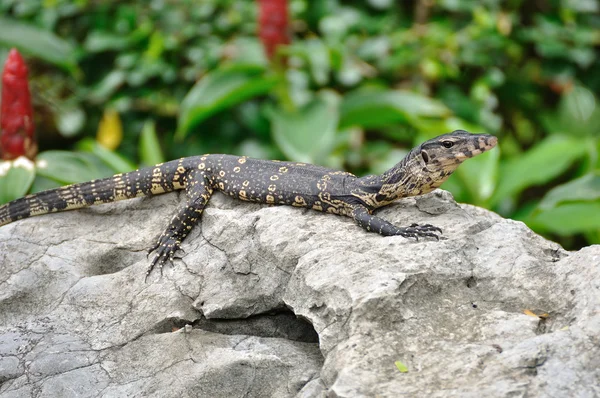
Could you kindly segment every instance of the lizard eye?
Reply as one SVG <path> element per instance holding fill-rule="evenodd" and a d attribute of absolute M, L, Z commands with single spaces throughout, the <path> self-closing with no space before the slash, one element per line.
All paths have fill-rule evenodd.
<path fill-rule="evenodd" d="M 428 163 L 429 161 L 429 156 L 426 151 L 422 150 L 421 153 L 421 155 L 425 163 Z"/>
<path fill-rule="evenodd" d="M 442 141 L 442 146 L 446 148 L 452 148 L 454 144 L 452 141 Z"/>

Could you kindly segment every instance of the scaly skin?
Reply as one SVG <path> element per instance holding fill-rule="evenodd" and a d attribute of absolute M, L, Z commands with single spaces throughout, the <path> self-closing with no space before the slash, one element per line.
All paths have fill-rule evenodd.
<path fill-rule="evenodd" d="M 165 263 L 173 259 L 182 242 L 199 219 L 212 194 L 216 190 L 241 200 L 278 205 L 291 205 L 351 217 L 363 228 L 386 236 L 397 235 L 416 238 L 423 237 L 437 238 L 441 230 L 429 224 L 398 227 L 372 214 L 373 210 L 387 205 L 399 198 L 425 194 L 439 187 L 463 161 L 493 148 L 497 143 L 497 138 L 489 135 L 477 135 L 458 130 L 429 140 L 412 149 L 401 162 L 381 175 L 371 175 L 359 178 L 350 173 L 304 163 L 261 160 L 229 155 L 207 155 L 184 158 L 131 172 L 33 194 L 0 206 L 0 226 L 31 216 L 76 209 L 92 205 L 186 189 L 187 199 L 149 251 L 155 254 L 146 276 L 158 265 L 161 269 Z"/>

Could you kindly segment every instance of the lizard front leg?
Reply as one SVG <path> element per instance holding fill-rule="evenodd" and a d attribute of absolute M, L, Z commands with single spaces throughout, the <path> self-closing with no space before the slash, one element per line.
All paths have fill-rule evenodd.
<path fill-rule="evenodd" d="M 420 237 L 431 237 L 439 240 L 439 236 L 435 232 L 442 233 L 441 229 L 429 224 L 417 225 L 419 224 L 413 224 L 408 227 L 398 227 L 379 217 L 372 215 L 366 207 L 361 205 L 358 205 L 353 208 L 351 215 L 357 224 L 368 231 L 376 232 L 382 235 L 387 236 L 399 235 L 405 237 L 412 237 L 418 239 Z"/>
<path fill-rule="evenodd" d="M 157 265 L 162 273 L 162 269 L 166 262 L 174 259 L 175 254 L 180 248 L 181 244 L 193 227 L 200 219 L 203 212 L 212 194 L 213 190 L 208 181 L 203 174 L 197 172 L 187 176 L 185 179 L 187 200 L 171 220 L 168 227 L 158 238 L 156 242 L 148 251 L 148 253 L 155 252 L 155 255 L 146 273 L 145 280 Z"/>

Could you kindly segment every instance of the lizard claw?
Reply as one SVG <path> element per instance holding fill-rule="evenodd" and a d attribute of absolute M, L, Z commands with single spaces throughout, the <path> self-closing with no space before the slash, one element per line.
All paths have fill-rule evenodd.
<path fill-rule="evenodd" d="M 413 228 L 418 229 L 422 231 L 428 231 L 426 232 L 435 231 L 439 233 L 442 233 L 442 229 L 430 224 L 422 224 L 422 225 L 415 223 L 414 223 L 410 225 L 410 228 Z"/>
<path fill-rule="evenodd" d="M 147 249 L 147 254 L 146 258 L 148 259 L 148 258 L 152 252 L 156 250 L 160 245 L 160 240 L 157 240 L 157 243 L 156 243 L 151 247 Z"/>
<path fill-rule="evenodd" d="M 419 235 L 412 230 L 411 227 L 410 227 L 402 229 L 403 228 L 401 228 L 398 234 L 399 235 L 405 238 L 415 238 L 418 242 L 419 238 Z"/>
<path fill-rule="evenodd" d="M 175 253 L 180 249 L 180 242 L 174 238 L 167 235 L 161 235 L 156 244 L 149 250 L 148 255 L 155 250 L 155 255 L 148 268 L 145 277 L 145 283 L 148 277 L 156 266 L 158 266 L 162 277 L 163 273 L 163 267 L 168 262 L 172 263 L 175 257 Z"/>
<path fill-rule="evenodd" d="M 441 229 L 430 224 L 425 224 L 421 225 L 414 223 L 409 226 L 410 227 L 405 228 L 401 235 L 405 237 L 414 237 L 418 241 L 418 237 L 425 237 L 434 238 L 439 241 L 439 235 L 436 233 L 442 233 Z"/>

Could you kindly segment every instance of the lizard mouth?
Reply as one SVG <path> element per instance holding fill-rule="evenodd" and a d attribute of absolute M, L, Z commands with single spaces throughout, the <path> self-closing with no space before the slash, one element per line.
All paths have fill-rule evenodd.
<path fill-rule="evenodd" d="M 498 141 L 497 137 L 489 135 L 482 135 L 479 136 L 474 149 L 470 151 L 470 155 L 468 152 L 466 155 L 467 158 L 469 158 L 479 154 L 483 153 L 492 149 L 497 145 Z"/>
<path fill-rule="evenodd" d="M 482 152 L 488 151 L 489 150 L 493 148 L 497 145 L 498 141 L 497 137 L 493 136 L 489 135 L 491 136 L 485 136 L 484 139 L 484 144 Z"/>
<path fill-rule="evenodd" d="M 498 141 L 497 137 L 490 135 L 480 135 L 473 143 L 471 147 L 463 152 L 456 155 L 456 159 L 460 162 L 476 156 L 492 149 L 497 145 Z"/>

